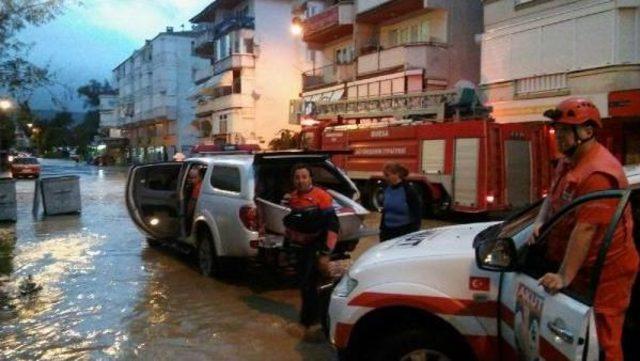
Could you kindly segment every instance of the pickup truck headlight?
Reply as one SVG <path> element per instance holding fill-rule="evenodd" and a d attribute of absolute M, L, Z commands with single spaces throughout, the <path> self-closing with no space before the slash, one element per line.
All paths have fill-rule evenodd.
<path fill-rule="evenodd" d="M 334 290 L 334 295 L 338 297 L 348 297 L 351 292 L 357 287 L 358 282 L 347 274 L 345 274 L 340 281 Z"/>

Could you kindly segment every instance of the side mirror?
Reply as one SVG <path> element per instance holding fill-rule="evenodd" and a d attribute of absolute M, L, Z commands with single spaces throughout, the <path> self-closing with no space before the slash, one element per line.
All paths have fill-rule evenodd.
<path fill-rule="evenodd" d="M 514 271 L 516 267 L 517 254 L 514 242 L 511 238 L 498 238 L 496 239 L 488 239 L 478 244 L 475 249 L 476 259 L 477 266 L 481 269 L 491 271 L 496 271 L 503 272 Z"/>

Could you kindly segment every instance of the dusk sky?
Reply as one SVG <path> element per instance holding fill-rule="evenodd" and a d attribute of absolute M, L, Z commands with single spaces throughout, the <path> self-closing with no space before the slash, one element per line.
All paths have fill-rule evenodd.
<path fill-rule="evenodd" d="M 54 20 L 40 27 L 32 27 L 20 33 L 19 39 L 34 44 L 29 56 L 29 60 L 39 65 L 49 64 L 52 71 L 56 73 L 56 81 L 63 85 L 46 90 L 38 91 L 30 101 L 33 109 L 49 109 L 54 107 L 50 100 L 52 92 L 64 101 L 69 109 L 75 111 L 82 111 L 82 101 L 76 97 L 75 89 L 93 78 L 101 81 L 105 79 L 111 81 L 111 70 L 144 44 L 144 40 L 153 38 L 158 32 L 164 31 L 167 26 L 173 26 L 176 31 L 180 31 L 182 23 L 187 31 L 191 26 L 188 20 L 213 1 L 211 0 L 83 0 L 81 5 L 74 3 L 68 6 L 65 12 Z"/>

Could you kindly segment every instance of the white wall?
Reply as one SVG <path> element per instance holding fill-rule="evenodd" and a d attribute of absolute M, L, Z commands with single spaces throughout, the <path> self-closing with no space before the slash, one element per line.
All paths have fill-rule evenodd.
<path fill-rule="evenodd" d="M 289 111 L 289 100 L 298 98 L 301 88 L 301 72 L 303 71 L 304 46 L 300 39 L 293 36 L 290 31 L 291 1 L 273 0 L 255 0 L 256 27 L 255 40 L 259 47 L 259 56 L 256 60 L 255 75 L 255 91 L 258 98 L 256 102 L 255 111 L 254 132 L 258 135 L 263 137 L 265 142 L 264 147 L 282 129 L 290 129 L 294 127 L 288 123 Z"/>
<path fill-rule="evenodd" d="M 640 63 L 640 11 L 638 7 L 616 8 L 616 2 L 587 0 L 570 2 L 565 1 L 555 2 L 557 7 L 549 8 L 550 4 L 546 4 L 536 13 L 530 7 L 526 16 L 500 22 L 492 26 L 486 27 L 482 42 L 481 82 L 485 84 L 550 74 L 561 73 L 591 69 L 606 66 L 633 63 Z M 485 7 L 485 16 L 494 19 L 488 12 L 513 3 L 509 1 L 491 3 Z M 640 5 L 640 1 L 630 0 L 636 2 Z"/>

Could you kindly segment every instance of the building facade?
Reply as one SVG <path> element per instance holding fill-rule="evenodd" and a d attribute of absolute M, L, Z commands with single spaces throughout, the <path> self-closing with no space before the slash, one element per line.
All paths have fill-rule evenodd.
<path fill-rule="evenodd" d="M 264 148 L 270 140 L 278 136 L 279 131 L 292 128 L 288 121 L 288 104 L 290 99 L 298 95 L 300 91 L 299 73 L 302 48 L 300 40 L 291 35 L 290 28 L 291 1 L 279 0 L 246 0 L 242 1 L 216 0 L 190 20 L 201 33 L 195 41 L 195 53 L 210 62 L 209 69 L 196 74 L 196 85 L 191 95 L 196 116 L 195 122 L 200 130 L 200 144 L 257 144 Z"/>
<path fill-rule="evenodd" d="M 99 130 L 101 135 L 99 139 L 101 148 L 100 154 L 95 155 L 107 155 L 111 157 L 116 164 L 121 165 L 126 164 L 128 160 L 129 140 L 124 135 L 122 120 L 118 115 L 118 95 L 115 91 L 114 94 L 100 94 L 99 99 L 100 103 L 98 108 L 100 120 Z"/>
<path fill-rule="evenodd" d="M 640 162 L 640 117 L 640 0 L 484 0 L 484 31 L 482 38 L 481 82 L 488 104 L 493 107 L 493 115 L 498 122 L 519 122 L 544 120 L 542 113 L 569 96 L 581 96 L 589 98 L 597 105 L 605 119 L 604 141 L 608 142 L 622 161 L 629 163 Z"/>
<path fill-rule="evenodd" d="M 116 116 L 128 141 L 128 157 L 130 162 L 146 162 L 170 159 L 175 153 L 189 150 L 197 141 L 197 129 L 192 123 L 194 116 L 192 107 L 188 97 L 194 83 L 196 73 L 200 72 L 208 66 L 208 62 L 194 55 L 194 40 L 198 33 L 194 31 L 182 31 L 176 32 L 169 26 L 166 31 L 159 34 L 135 52 L 112 71 L 118 91 Z"/>
<path fill-rule="evenodd" d="M 449 1 L 403 0 L 297 1 L 294 11 L 294 19 L 302 19 L 303 39 L 311 53 L 312 67 L 302 74 L 303 95 L 291 104 L 290 122 L 306 121 L 361 122 L 389 119 L 416 118 L 443 116 L 436 109 L 438 91 L 451 90 L 461 79 L 476 84 L 479 80 L 480 47 L 474 37 L 482 32 L 482 5 L 480 1 L 453 0 Z M 414 107 L 404 106 L 409 103 L 419 104 Z"/>

